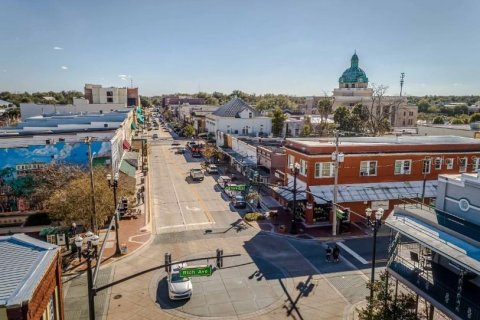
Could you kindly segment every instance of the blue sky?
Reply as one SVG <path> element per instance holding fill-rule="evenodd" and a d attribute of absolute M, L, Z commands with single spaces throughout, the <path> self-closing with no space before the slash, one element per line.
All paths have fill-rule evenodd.
<path fill-rule="evenodd" d="M 254 0 L 232 1 L 226 0 L 84 1 L 62 0 L 2 0 L 0 6 L 0 29 L 2 33 L 0 44 L 0 91 L 83 90 L 84 83 L 120 86 L 129 85 L 131 77 L 135 86 L 139 86 L 141 94 L 148 95 L 182 92 L 217 91 L 228 93 L 236 89 L 252 93 L 283 93 L 297 95 L 322 95 L 337 86 L 339 76 L 350 65 L 350 58 L 356 48 L 362 67 L 372 83 L 389 85 L 389 94 L 398 94 L 400 72 L 406 72 L 404 92 L 411 95 L 480 94 L 480 67 L 478 62 L 480 49 L 478 15 L 480 11 L 480 0 L 405 0 L 401 1 L 379 0 L 288 0 Z"/>

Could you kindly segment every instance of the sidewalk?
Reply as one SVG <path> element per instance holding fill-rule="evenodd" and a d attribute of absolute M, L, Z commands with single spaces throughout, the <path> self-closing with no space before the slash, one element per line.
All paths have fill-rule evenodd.
<path fill-rule="evenodd" d="M 102 266 L 110 263 L 130 254 L 144 245 L 150 240 L 151 232 L 151 228 L 150 223 L 151 219 L 147 219 L 147 214 L 150 214 L 148 207 L 150 200 L 148 183 L 148 179 L 147 177 L 142 185 L 141 180 L 143 176 L 142 172 L 138 170 L 136 173 L 136 190 L 141 189 L 143 185 L 145 188 L 145 202 L 131 206 L 131 205 L 128 206 L 132 209 L 140 209 L 141 213 L 137 218 L 123 219 L 119 219 L 119 239 L 120 247 L 126 246 L 126 252 L 120 256 L 115 256 L 116 246 L 116 235 L 115 230 L 110 230 L 103 253 L 101 262 Z M 78 258 L 74 258 L 68 268 L 63 273 L 70 274 L 86 270 L 86 263 L 82 257 L 82 263 L 79 263 Z M 100 242 L 99 243 L 99 249 L 102 245 L 107 231 L 108 230 L 104 229 L 99 231 Z M 94 266 L 96 264 L 92 261 Z"/>

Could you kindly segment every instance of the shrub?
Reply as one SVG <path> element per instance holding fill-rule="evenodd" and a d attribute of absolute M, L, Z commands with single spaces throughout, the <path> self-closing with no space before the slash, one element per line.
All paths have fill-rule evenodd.
<path fill-rule="evenodd" d="M 263 220 L 265 218 L 263 214 L 259 212 L 250 212 L 245 215 L 245 220 L 250 221 L 254 221 Z"/>
<path fill-rule="evenodd" d="M 28 217 L 24 225 L 27 226 L 31 226 L 48 225 L 52 222 L 51 221 L 47 213 L 36 213 L 29 216 Z"/>

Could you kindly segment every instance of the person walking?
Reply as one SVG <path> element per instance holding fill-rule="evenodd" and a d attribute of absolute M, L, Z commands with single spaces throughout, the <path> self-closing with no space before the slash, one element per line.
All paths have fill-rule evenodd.
<path fill-rule="evenodd" d="M 143 204 L 144 202 L 144 192 L 142 191 L 141 196 L 141 200 Z"/>
<path fill-rule="evenodd" d="M 332 260 L 332 249 L 329 244 L 328 246 L 327 244 L 326 253 L 326 262 L 331 262 Z"/>
<path fill-rule="evenodd" d="M 336 243 L 333 249 L 332 256 L 333 254 L 333 260 L 334 262 L 338 263 L 339 261 L 340 250 L 337 244 Z"/>

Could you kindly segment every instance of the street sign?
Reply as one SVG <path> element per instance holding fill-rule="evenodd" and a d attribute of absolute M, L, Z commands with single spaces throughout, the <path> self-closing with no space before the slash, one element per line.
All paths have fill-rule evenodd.
<path fill-rule="evenodd" d="M 246 185 L 242 184 L 244 185 L 237 185 L 233 184 L 235 185 L 229 185 L 225 186 L 225 190 L 236 191 L 245 191 L 246 187 Z"/>
<path fill-rule="evenodd" d="M 207 276 L 211 276 L 212 272 L 212 268 L 211 265 L 207 266 L 187 267 L 180 269 L 179 274 L 180 277 L 194 277 Z"/>

